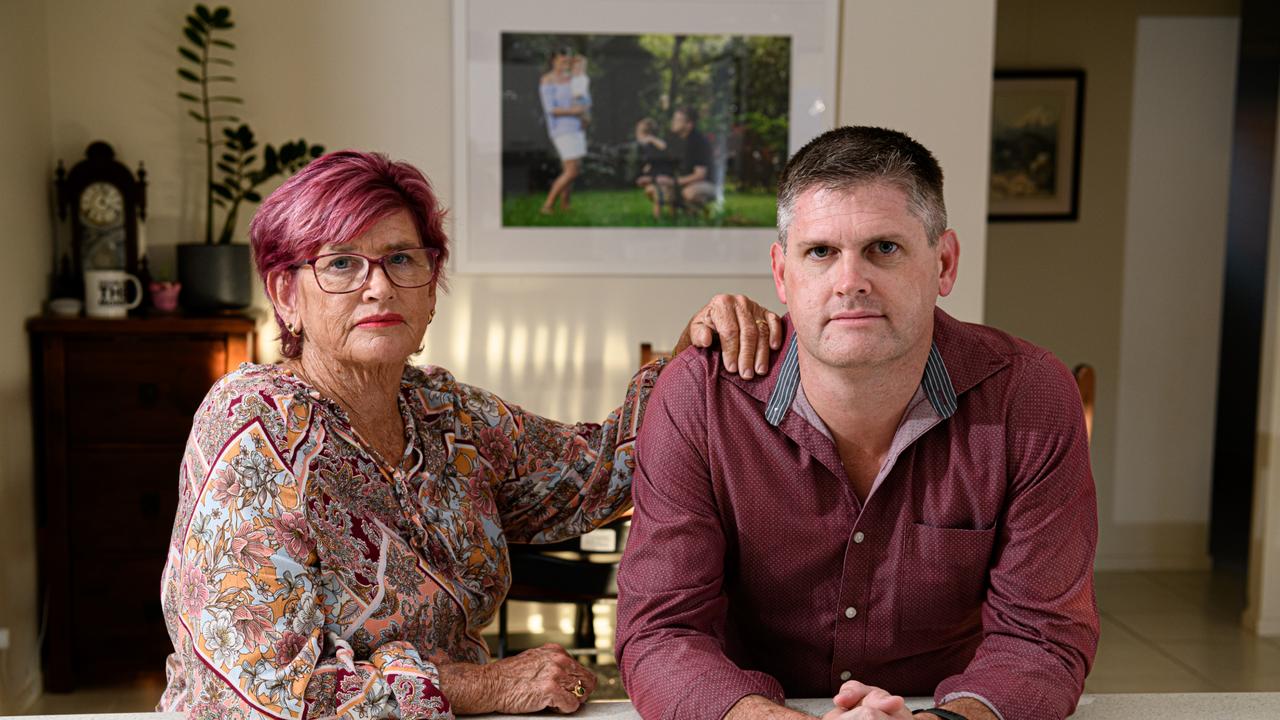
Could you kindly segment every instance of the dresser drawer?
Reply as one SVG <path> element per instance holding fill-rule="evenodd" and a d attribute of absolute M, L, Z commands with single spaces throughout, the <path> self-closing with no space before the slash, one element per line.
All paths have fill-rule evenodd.
<path fill-rule="evenodd" d="M 160 607 L 160 580 L 176 513 L 182 452 L 198 405 L 216 380 L 241 362 L 253 360 L 255 318 L 230 314 L 213 317 L 159 316 L 118 319 L 32 317 L 26 324 L 31 341 L 33 413 L 38 471 L 35 481 L 42 605 L 47 616 L 42 646 L 42 674 L 46 691 L 67 692 L 82 684 L 135 680 L 141 674 L 161 674 L 170 646 Z"/>
<path fill-rule="evenodd" d="M 163 550 L 150 556 L 122 557 L 108 557 L 88 552 L 77 553 L 73 551 L 71 565 L 83 592 L 77 592 L 75 601 L 78 617 L 88 617 L 88 624 L 101 624 L 99 619 L 91 618 L 95 612 L 103 619 L 110 617 L 115 624 L 133 626 L 157 624 L 162 627 L 164 623 L 161 604 L 161 582 L 167 554 Z"/>
<path fill-rule="evenodd" d="M 142 670 L 161 670 L 172 647 L 164 622 L 160 592 L 165 557 L 162 553 L 157 557 L 122 560 L 108 556 L 73 556 L 71 565 L 76 578 L 71 611 L 72 632 L 80 641 L 77 645 L 77 659 L 91 667 L 98 666 L 89 677 L 79 678 L 86 681 L 96 681 L 112 676 L 112 669 L 120 671 L 122 676 Z"/>
<path fill-rule="evenodd" d="M 226 371 L 226 340 L 214 337 L 186 336 L 126 336 L 118 338 L 68 338 L 66 342 L 66 383 L 68 442 L 72 447 L 100 443 L 183 443 L 189 433 L 193 415 L 212 384 Z"/>
<path fill-rule="evenodd" d="M 163 553 L 170 539 L 178 502 L 179 472 L 183 450 L 182 445 L 155 447 L 136 447 L 125 449 L 71 449 L 68 460 L 70 527 L 73 539 L 72 553 L 82 546 L 106 558 L 106 553 L 135 551 Z"/>

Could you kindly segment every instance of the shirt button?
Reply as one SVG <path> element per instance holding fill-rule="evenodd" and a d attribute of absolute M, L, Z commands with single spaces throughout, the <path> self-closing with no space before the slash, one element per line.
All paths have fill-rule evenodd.
<path fill-rule="evenodd" d="M 856 544 L 860 544 L 864 541 L 865 537 L 863 533 L 860 531 L 854 534 L 853 539 Z"/>
<path fill-rule="evenodd" d="M 851 606 L 846 608 L 844 612 L 846 618 L 851 619 L 856 618 L 857 612 L 855 608 Z"/>
<path fill-rule="evenodd" d="M 847 670 L 841 672 L 839 677 L 841 681 L 848 681 L 852 677 L 852 673 Z"/>

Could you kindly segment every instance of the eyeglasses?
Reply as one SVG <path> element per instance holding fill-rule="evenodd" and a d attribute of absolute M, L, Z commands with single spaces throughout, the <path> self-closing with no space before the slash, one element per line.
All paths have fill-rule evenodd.
<path fill-rule="evenodd" d="M 392 252 L 379 258 L 373 258 L 355 253 L 338 253 L 324 254 L 302 262 L 311 266 L 318 285 L 324 291 L 331 294 L 343 294 L 353 292 L 363 287 L 368 280 L 373 265 L 379 265 L 393 285 L 403 288 L 415 288 L 427 285 L 436 279 L 439 250 L 434 248 L 411 248 Z"/>

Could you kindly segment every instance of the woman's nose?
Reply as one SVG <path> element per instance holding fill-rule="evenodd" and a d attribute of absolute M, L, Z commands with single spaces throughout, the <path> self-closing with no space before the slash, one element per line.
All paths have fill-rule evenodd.
<path fill-rule="evenodd" d="M 369 270 L 369 274 L 363 291 L 366 296 L 379 297 L 386 297 L 395 292 L 395 285 L 391 281 L 384 265 L 380 263 L 372 263 Z"/>

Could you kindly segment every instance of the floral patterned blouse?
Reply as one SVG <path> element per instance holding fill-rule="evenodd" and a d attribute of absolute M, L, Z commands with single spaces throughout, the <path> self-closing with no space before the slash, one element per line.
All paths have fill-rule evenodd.
<path fill-rule="evenodd" d="M 167 662 L 168 686 L 157 709 L 186 712 L 192 718 L 452 718 L 448 701 L 440 692 L 438 665 L 450 662 L 484 663 L 489 655 L 480 631 L 491 621 L 511 584 L 507 542 L 553 542 L 585 533 L 613 519 L 629 507 L 634 437 L 660 365 L 648 365 L 633 378 L 624 403 L 601 424 L 561 424 L 527 412 L 436 367 L 404 369 L 398 401 L 406 436 L 406 451 L 395 468 L 381 461 L 356 434 L 343 410 L 279 366 L 246 364 L 216 383 L 197 412 L 180 471 L 180 500 L 162 586 L 163 609 L 175 651 Z"/>

